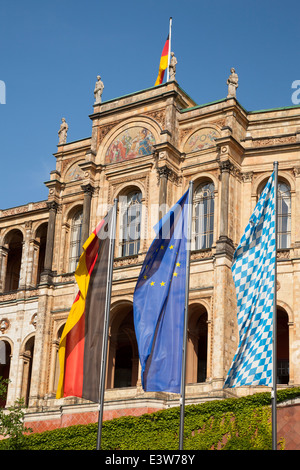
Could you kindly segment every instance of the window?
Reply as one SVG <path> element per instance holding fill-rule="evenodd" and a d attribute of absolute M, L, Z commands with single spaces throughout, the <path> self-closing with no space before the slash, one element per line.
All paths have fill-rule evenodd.
<path fill-rule="evenodd" d="M 121 206 L 120 231 L 121 237 L 120 235 L 121 256 L 129 256 L 137 254 L 139 250 L 140 246 L 141 217 L 142 207 L 142 194 L 138 191 L 134 191 L 129 194 L 121 200 L 125 200 Z"/>
<path fill-rule="evenodd" d="M 285 249 L 290 247 L 291 241 L 291 198 L 290 189 L 287 184 L 282 182 L 278 182 L 278 210 L 277 214 L 278 226 L 277 235 L 278 233 L 277 241 L 278 245 L 278 249 Z"/>
<path fill-rule="evenodd" d="M 202 249 L 210 248 L 213 243 L 214 215 L 214 183 L 207 182 L 197 187 L 194 194 L 194 206 L 193 227 L 194 231 L 193 238 L 194 245 L 193 249 L 197 250 Z"/>
<path fill-rule="evenodd" d="M 70 240 L 70 244 L 69 267 L 69 272 L 74 272 L 77 266 L 80 257 L 81 251 L 81 245 L 82 225 L 82 221 L 83 215 L 82 211 L 78 211 L 75 215 L 72 220 Z"/>

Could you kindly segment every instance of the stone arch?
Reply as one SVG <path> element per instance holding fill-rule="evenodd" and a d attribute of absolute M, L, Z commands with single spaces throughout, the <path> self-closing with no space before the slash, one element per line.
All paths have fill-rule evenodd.
<path fill-rule="evenodd" d="M 144 226 L 143 213 L 145 210 L 145 200 L 144 196 L 145 192 L 143 185 L 139 182 L 127 182 L 119 186 L 114 197 L 118 198 L 117 223 L 116 249 L 118 258 L 119 257 L 134 255 L 138 254 L 142 237 L 142 231 Z M 132 237 L 132 242 L 130 241 Z"/>
<path fill-rule="evenodd" d="M 290 248 L 293 241 L 295 221 L 295 217 L 291 217 L 294 212 L 295 214 L 295 183 L 292 177 L 286 172 L 278 172 L 278 211 L 277 216 L 278 228 L 278 235 L 277 239 L 278 245 L 278 249 L 286 249 Z M 268 180 L 269 176 L 264 175 L 264 177 L 259 177 L 254 186 L 256 191 L 257 192 L 252 193 L 253 205 L 255 205 Z"/>
<path fill-rule="evenodd" d="M 46 249 L 47 236 L 48 222 L 41 222 L 36 228 L 34 234 L 33 240 L 30 242 L 32 246 L 33 252 L 32 261 L 33 265 L 32 270 L 32 281 L 33 285 L 38 285 L 40 281 L 41 277 L 41 273 L 42 273 L 44 269 L 44 265 Z"/>
<path fill-rule="evenodd" d="M 7 228 L 4 232 L 3 230 L 3 234 L 2 238 L 3 242 L 2 241 L 3 246 L 7 246 L 13 237 L 16 232 L 19 232 L 22 236 L 23 239 L 25 239 L 25 231 L 24 227 L 20 226 L 17 226 L 13 228 L 11 227 Z"/>
<path fill-rule="evenodd" d="M 192 237 L 192 250 L 205 249 L 210 249 L 215 242 L 217 235 L 217 218 L 216 216 L 218 199 L 217 194 L 218 182 L 214 176 L 207 172 L 195 177 L 194 179 L 193 192 L 193 214 Z"/>
<path fill-rule="evenodd" d="M 22 363 L 22 376 L 21 393 L 21 397 L 24 398 L 25 404 L 27 407 L 29 403 L 31 385 L 32 373 L 32 368 L 34 352 L 35 340 L 35 333 L 31 333 L 24 339 L 20 351 L 20 356 Z"/>
<path fill-rule="evenodd" d="M 206 304 L 200 302 L 193 302 L 189 304 L 188 317 L 188 326 L 187 349 L 187 358 L 186 381 L 188 383 L 192 383 L 205 382 L 207 377 L 208 361 L 208 321 L 209 311 Z"/>
<path fill-rule="evenodd" d="M 59 345 L 62 333 L 66 323 L 66 320 L 62 320 L 56 323 L 55 326 L 54 333 L 53 337 L 52 342 L 50 373 L 49 372 L 50 380 L 50 394 L 54 396 L 56 395 L 57 388 L 59 379 L 60 369 L 58 353 L 59 349 Z"/>
<path fill-rule="evenodd" d="M 136 340 L 133 319 L 133 305 L 131 301 L 123 300 L 114 305 L 111 310 L 111 316 L 109 332 L 109 338 L 107 378 L 107 388 L 118 388 L 136 386 L 138 378 L 138 366 L 139 362 L 137 341 Z"/>
<path fill-rule="evenodd" d="M 15 228 L 7 232 L 4 237 L 3 242 L 5 250 L 6 248 L 7 255 L 5 261 L 5 265 L 2 271 L 2 275 L 4 280 L 4 290 L 5 292 L 17 290 L 19 286 L 21 267 L 22 256 L 24 239 L 24 235 L 23 230 Z"/>
<path fill-rule="evenodd" d="M 83 201 L 81 202 L 75 202 L 69 206 L 65 212 L 63 220 L 63 223 L 70 223 L 70 222 L 76 213 L 83 210 Z"/>
<path fill-rule="evenodd" d="M 271 175 L 272 172 L 267 172 L 263 174 L 259 176 L 258 176 L 252 185 L 252 197 L 256 197 L 260 194 L 268 180 Z M 295 192 L 295 181 L 293 177 L 287 172 L 278 170 L 278 181 L 281 181 L 286 183 L 289 185 L 291 192 Z"/>
<path fill-rule="evenodd" d="M 83 203 L 79 202 L 75 202 L 67 208 L 64 215 L 62 227 L 62 246 L 64 246 L 63 263 L 63 270 L 66 272 L 72 272 L 75 270 L 79 257 L 81 253 L 82 244 L 85 243 L 81 239 L 83 216 Z M 75 218 L 76 220 L 76 228 L 75 225 Z"/>
<path fill-rule="evenodd" d="M 219 191 L 218 190 L 219 181 L 217 177 L 213 174 L 209 172 L 201 172 L 201 174 L 199 174 L 193 175 L 193 179 L 192 177 L 194 189 L 194 191 L 196 187 L 205 182 L 209 181 L 213 183 L 215 187 L 215 192 Z"/>
<path fill-rule="evenodd" d="M 13 348 L 13 344 L 11 340 L 10 339 L 6 337 L 2 337 L 0 340 L 0 377 L 1 377 L 5 380 L 9 379 L 10 375 L 10 367 Z M 0 404 L 1 408 L 6 406 L 7 395 L 9 384 L 8 385 L 6 391 L 5 398 L 4 396 L 2 400 L 0 400 Z"/>
<path fill-rule="evenodd" d="M 290 355 L 289 351 L 290 349 L 289 326 L 289 315 L 286 309 L 277 302 L 277 348 L 277 383 L 282 384 L 288 384 L 290 380 Z"/>

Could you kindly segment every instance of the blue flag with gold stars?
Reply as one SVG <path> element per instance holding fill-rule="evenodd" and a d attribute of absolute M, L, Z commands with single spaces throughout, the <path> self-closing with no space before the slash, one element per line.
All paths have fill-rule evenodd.
<path fill-rule="evenodd" d="M 186 262 L 189 191 L 187 191 L 175 205 L 160 221 L 155 228 L 156 235 L 145 258 L 135 289 L 133 305 L 134 313 L 134 323 L 142 370 L 141 375 L 143 390 L 148 391 L 162 391 L 176 393 L 181 393 L 182 349 L 183 343 L 186 276 Z"/>

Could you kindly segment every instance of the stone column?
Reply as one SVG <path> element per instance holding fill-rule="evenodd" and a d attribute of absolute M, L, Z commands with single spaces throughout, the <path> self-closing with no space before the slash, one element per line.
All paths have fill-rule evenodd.
<path fill-rule="evenodd" d="M 37 286 L 37 277 L 38 263 L 40 244 L 37 240 L 33 239 L 32 238 L 29 242 L 29 249 L 28 266 L 26 282 L 26 286 L 33 287 Z"/>
<path fill-rule="evenodd" d="M 232 240 L 228 237 L 228 227 L 229 205 L 229 184 L 230 172 L 233 167 L 232 163 L 228 160 L 219 163 L 221 172 L 221 186 L 220 209 L 219 236 L 216 245 L 216 251 L 219 253 L 226 251 L 228 254 L 232 256 L 234 252 L 234 248 Z"/>
<path fill-rule="evenodd" d="M 231 167 L 231 163 L 229 161 L 225 161 L 220 163 L 221 176 L 222 180 L 221 189 L 221 197 L 220 204 L 221 202 L 220 221 L 220 238 L 228 238 L 228 218 L 229 196 L 229 179 Z"/>
<path fill-rule="evenodd" d="M 157 169 L 157 170 L 159 178 L 159 220 L 164 216 L 166 212 L 167 196 L 167 184 L 169 176 L 171 172 L 171 171 L 166 165 L 164 166 Z"/>
<path fill-rule="evenodd" d="M 52 201 L 47 203 L 49 211 L 48 227 L 47 232 L 46 248 L 44 266 L 44 270 L 41 277 L 41 282 L 50 282 L 52 275 L 53 250 L 54 248 L 55 227 L 57 208 L 58 210 L 58 205 L 56 201 Z"/>
<path fill-rule="evenodd" d="M 32 221 L 26 222 L 25 227 L 26 229 L 25 238 L 23 242 L 21 262 L 20 270 L 19 289 L 23 289 L 27 287 L 27 274 L 31 268 L 31 265 L 29 257 L 30 247 L 30 242 L 32 230 L 32 222 L 30 222 Z"/>
<path fill-rule="evenodd" d="M 90 234 L 89 232 L 90 230 L 90 219 L 91 201 L 94 190 L 93 186 L 89 185 L 91 184 L 85 184 L 87 185 L 82 185 L 81 187 L 84 192 L 83 214 L 82 231 L 82 240 L 81 238 L 82 246 L 85 241 L 86 241 Z"/>
<path fill-rule="evenodd" d="M 0 292 L 4 292 L 5 288 L 6 276 L 7 266 L 7 262 L 9 249 L 4 246 L 0 246 Z"/>
<path fill-rule="evenodd" d="M 229 186 L 230 172 L 234 169 L 233 164 L 228 160 L 219 162 L 221 173 L 220 215 L 219 238 L 216 243 L 215 265 L 214 276 L 214 302 L 212 348 L 212 368 L 211 373 L 214 386 L 218 388 L 223 386 L 223 382 L 231 362 L 236 345 L 233 331 L 234 327 L 233 323 L 236 316 L 235 294 L 231 270 L 232 260 L 234 252 L 234 246 L 232 241 L 229 237 L 229 226 L 228 222 L 229 212 L 229 198 L 230 184 Z"/>

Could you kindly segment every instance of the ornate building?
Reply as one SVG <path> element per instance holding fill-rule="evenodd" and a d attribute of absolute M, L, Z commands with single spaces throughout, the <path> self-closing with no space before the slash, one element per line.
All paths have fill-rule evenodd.
<path fill-rule="evenodd" d="M 186 403 L 191 403 L 234 395 L 244 395 L 258 390 L 252 387 L 222 390 L 223 384 L 238 343 L 235 291 L 231 271 L 232 257 L 260 194 L 272 170 L 275 159 L 279 162 L 278 258 L 278 352 L 278 385 L 283 386 L 300 384 L 300 365 L 298 359 L 300 340 L 300 224 L 300 122 L 299 107 L 248 112 L 238 103 L 230 82 L 228 97 L 215 102 L 198 106 L 182 89 L 175 81 L 104 102 L 97 98 L 91 116 L 91 138 L 66 143 L 67 126 L 60 130 L 59 143 L 56 154 L 56 167 L 45 184 L 49 190 L 48 200 L 0 211 L 0 375 L 10 378 L 6 403 L 11 405 L 16 398 L 24 397 L 32 421 L 45 418 L 45 411 L 53 422 L 60 416 L 98 410 L 96 405 L 77 398 L 56 400 L 55 396 L 58 377 L 58 347 L 61 333 L 77 291 L 74 273 L 83 243 L 115 199 L 119 199 L 109 333 L 105 403 L 105 411 L 140 412 L 179 404 L 178 396 L 165 393 L 144 393 L 141 387 L 138 353 L 133 324 L 133 292 L 142 263 L 153 236 L 152 228 L 162 214 L 177 201 L 187 189 L 190 180 L 194 180 L 193 243 L 191 257 L 188 330 Z"/>

